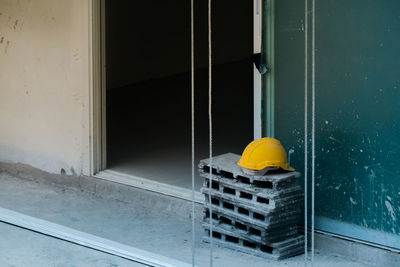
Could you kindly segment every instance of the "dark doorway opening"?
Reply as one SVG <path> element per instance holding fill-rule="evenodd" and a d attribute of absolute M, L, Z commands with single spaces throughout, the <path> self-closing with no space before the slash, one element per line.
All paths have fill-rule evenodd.
<path fill-rule="evenodd" d="M 190 67 L 190 1 L 179 0 L 169 1 L 117 1 L 106 1 L 106 64 L 107 98 L 106 108 L 107 116 L 107 168 L 116 171 L 180 187 L 191 188 L 191 110 Z M 253 138 L 253 65 L 251 57 L 253 50 L 253 1 L 241 1 L 235 2 L 222 0 L 214 2 L 213 9 L 213 139 L 214 155 L 228 152 L 241 153 L 244 148 Z M 196 1 L 195 14 L 195 99 L 195 129 L 196 165 L 199 159 L 208 157 L 208 90 L 207 1 Z M 196 189 L 200 188 L 202 180 L 196 177 Z"/>

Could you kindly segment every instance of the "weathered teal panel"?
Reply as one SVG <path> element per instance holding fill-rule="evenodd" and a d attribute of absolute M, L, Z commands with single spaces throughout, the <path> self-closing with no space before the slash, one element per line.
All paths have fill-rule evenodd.
<path fill-rule="evenodd" d="M 316 201 L 316 215 L 400 235 L 400 0 L 325 0 L 317 1 L 316 18 Z M 275 127 L 276 135 L 288 149 L 294 150 L 291 159 L 293 165 L 303 172 L 304 84 L 304 2 L 295 0 L 281 0 L 276 2 L 276 10 L 275 63 L 276 67 L 275 86 Z"/>

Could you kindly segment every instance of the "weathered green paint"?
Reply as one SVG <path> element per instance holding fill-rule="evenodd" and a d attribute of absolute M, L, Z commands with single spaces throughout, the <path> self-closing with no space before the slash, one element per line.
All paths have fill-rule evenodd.
<path fill-rule="evenodd" d="M 317 1 L 316 18 L 316 215 L 369 228 L 399 235 L 400 231 L 400 61 L 400 0 L 325 0 Z M 275 136 L 282 141 L 287 150 L 292 149 L 291 164 L 303 173 L 304 117 L 304 2 L 295 0 L 281 0 L 276 2 L 275 21 Z"/>

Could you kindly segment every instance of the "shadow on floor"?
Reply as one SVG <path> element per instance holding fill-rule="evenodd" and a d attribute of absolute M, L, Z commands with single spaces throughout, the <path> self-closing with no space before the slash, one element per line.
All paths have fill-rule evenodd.
<path fill-rule="evenodd" d="M 110 89 L 107 93 L 107 160 L 108 168 L 128 174 L 134 175 L 185 188 L 191 188 L 191 102 L 190 73 L 182 74 L 144 82 L 120 88 Z M 253 138 L 253 68 L 251 60 L 246 60 L 214 67 L 212 105 L 213 103 L 213 156 L 228 152 L 241 153 L 244 148 Z M 208 157 L 209 153 L 208 96 L 208 70 L 204 69 L 196 71 L 195 84 L 195 151 L 196 165 L 199 160 Z M 196 190 L 200 188 L 202 179 L 196 173 Z"/>

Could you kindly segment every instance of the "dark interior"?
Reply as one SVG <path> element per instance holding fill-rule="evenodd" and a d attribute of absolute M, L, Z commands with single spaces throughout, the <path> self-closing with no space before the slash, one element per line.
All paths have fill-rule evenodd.
<path fill-rule="evenodd" d="M 177 0 L 173 1 L 116 1 L 106 1 L 106 15 L 107 143 L 107 168 L 129 174 L 191 189 L 191 90 L 190 61 L 190 1 Z M 252 61 L 253 41 L 253 10 L 252 1 L 236 1 L 219 0 L 213 3 L 213 147 L 213 155 L 229 152 L 240 153 L 253 138 L 253 65 Z M 195 147 L 196 165 L 199 159 L 208 157 L 209 128 L 208 123 L 208 68 L 207 1 L 195 1 Z M 197 176 L 196 183 L 197 190 L 201 185 L 201 179 Z"/>

